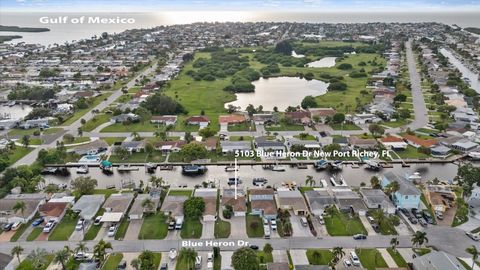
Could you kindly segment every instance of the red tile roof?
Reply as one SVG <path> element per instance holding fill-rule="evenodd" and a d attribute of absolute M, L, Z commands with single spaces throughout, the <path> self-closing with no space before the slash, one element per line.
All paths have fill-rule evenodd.
<path fill-rule="evenodd" d="M 231 124 L 238 123 L 242 123 L 246 121 L 246 119 L 244 115 L 236 114 L 232 114 L 230 115 L 223 115 L 219 116 L 219 122 L 222 123 L 233 123 Z"/>
<path fill-rule="evenodd" d="M 204 116 L 194 116 L 190 117 L 185 121 L 190 122 L 208 122 L 210 121 L 208 117 Z"/>
<path fill-rule="evenodd" d="M 438 143 L 438 141 L 434 139 L 422 139 L 416 136 L 407 134 L 403 136 L 405 139 L 415 144 L 425 147 L 430 147 Z"/>

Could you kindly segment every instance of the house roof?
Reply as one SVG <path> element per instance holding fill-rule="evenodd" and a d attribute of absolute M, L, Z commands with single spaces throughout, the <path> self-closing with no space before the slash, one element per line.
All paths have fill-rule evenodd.
<path fill-rule="evenodd" d="M 361 191 L 360 192 L 364 198 L 368 203 L 376 204 L 387 203 L 391 203 L 387 196 L 381 189 L 363 188 L 359 190 Z"/>
<path fill-rule="evenodd" d="M 310 207 L 312 211 L 314 210 L 323 209 L 327 206 L 335 204 L 334 203 L 334 197 L 326 190 L 311 190 L 305 192 L 305 197 L 306 197 Z"/>
<path fill-rule="evenodd" d="M 151 120 L 156 121 L 164 121 L 173 122 L 177 120 L 177 116 L 175 115 L 162 115 L 160 116 L 156 115 L 151 117 Z"/>
<path fill-rule="evenodd" d="M 107 148 L 110 146 L 104 140 L 98 139 L 85 144 L 79 145 L 73 148 L 73 151 L 78 154 L 84 154 L 91 150 L 97 150 L 101 148 Z"/>
<path fill-rule="evenodd" d="M 64 212 L 68 204 L 69 203 L 63 202 L 48 202 L 44 204 L 39 206 L 39 211 L 43 216 L 54 217 L 60 217 Z"/>
<path fill-rule="evenodd" d="M 212 215 L 216 216 L 217 210 L 217 198 L 215 197 L 204 197 L 203 199 L 205 203 L 204 215 Z"/>
<path fill-rule="evenodd" d="M 45 194 L 38 194 L 42 196 L 28 198 L 28 197 L 13 195 L 9 195 L 4 198 L 0 199 L 0 212 L 2 213 L 2 217 L 7 217 L 5 218 L 13 217 L 17 217 L 22 216 L 20 212 L 15 213 L 12 209 L 15 204 L 19 201 L 24 202 L 26 207 L 24 211 L 24 216 L 29 216 L 35 212 L 40 203 L 45 199 Z M 22 195 L 24 194 L 19 194 Z"/>
<path fill-rule="evenodd" d="M 407 140 L 415 144 L 428 148 L 438 143 L 439 142 L 435 139 L 422 139 L 414 135 L 406 134 L 403 137 Z"/>
<path fill-rule="evenodd" d="M 131 209 L 130 207 L 129 215 L 142 215 L 145 210 L 151 211 L 155 211 L 157 208 L 159 204 L 160 198 L 158 197 L 152 197 L 148 194 L 138 194 L 133 203 Z M 146 209 L 142 206 L 143 202 L 147 199 L 150 199 L 153 203 L 154 207 L 151 209 Z"/>
<path fill-rule="evenodd" d="M 167 196 L 165 199 L 161 208 L 161 211 L 166 212 L 171 212 L 172 216 L 183 216 L 183 205 L 185 201 L 190 197 L 186 196 Z"/>
<path fill-rule="evenodd" d="M 358 137 L 354 136 L 350 136 L 348 140 L 351 145 L 366 145 L 375 146 L 377 143 L 378 142 L 374 139 L 365 139 Z"/>
<path fill-rule="evenodd" d="M 228 115 L 223 115 L 219 116 L 219 121 L 222 125 L 222 123 L 228 123 L 226 124 L 233 123 L 241 123 L 246 121 L 246 119 L 244 115 L 240 114 L 232 114 Z"/>
<path fill-rule="evenodd" d="M 263 137 L 258 137 L 256 138 L 255 139 L 255 143 L 257 147 L 278 147 L 284 147 L 284 143 L 282 142 L 275 141 L 271 140 L 267 140 L 267 138 Z"/>
<path fill-rule="evenodd" d="M 251 208 L 254 209 L 262 209 L 264 214 L 267 215 L 273 215 L 277 213 L 277 210 L 276 205 L 274 200 L 255 200 L 251 201 Z"/>
<path fill-rule="evenodd" d="M 383 175 L 390 183 L 396 180 L 399 184 L 400 188 L 397 192 L 403 195 L 420 195 L 421 193 L 413 183 L 407 181 L 403 179 L 402 179 L 392 172 L 388 172 Z"/>
<path fill-rule="evenodd" d="M 258 189 L 249 189 L 250 195 L 272 195 L 274 194 L 274 190 L 270 188 L 260 188 Z"/>
<path fill-rule="evenodd" d="M 115 194 L 112 194 L 105 202 L 103 206 L 104 209 L 108 209 L 110 210 L 106 212 L 117 212 L 124 213 L 126 212 L 134 197 L 134 193 L 119 193 Z"/>
<path fill-rule="evenodd" d="M 458 261 L 456 257 L 452 255 L 442 251 L 433 251 L 429 253 L 422 256 L 419 256 L 413 259 L 412 263 L 415 269 L 441 270 L 466 270 L 466 268 L 462 266 L 462 264 Z"/>
<path fill-rule="evenodd" d="M 196 197 L 209 198 L 216 198 L 217 196 L 217 189 L 213 188 L 200 188 L 195 190 L 194 196 Z"/>
<path fill-rule="evenodd" d="M 309 108 L 308 110 L 311 114 L 313 116 L 318 116 L 323 117 L 332 116 L 336 114 L 336 110 L 332 108 Z"/>
<path fill-rule="evenodd" d="M 187 122 L 208 122 L 210 121 L 208 117 L 204 116 L 192 116 L 186 119 Z"/>
<path fill-rule="evenodd" d="M 80 212 L 80 216 L 86 219 L 92 219 L 100 208 L 105 199 L 105 195 L 103 194 L 96 194 L 94 195 L 84 195 L 79 198 L 72 208 L 72 210 Z"/>
<path fill-rule="evenodd" d="M 234 211 L 239 212 L 245 212 L 246 210 L 246 199 L 243 190 L 237 190 L 237 199 L 235 199 L 235 190 L 233 189 L 224 189 L 223 191 L 222 198 L 222 202 L 221 202 L 223 206 L 230 205 L 232 206 Z"/>
<path fill-rule="evenodd" d="M 285 113 L 285 117 L 295 119 L 309 118 L 311 117 L 311 113 L 309 111 L 299 110 L 297 111 L 291 112 L 287 112 Z"/>

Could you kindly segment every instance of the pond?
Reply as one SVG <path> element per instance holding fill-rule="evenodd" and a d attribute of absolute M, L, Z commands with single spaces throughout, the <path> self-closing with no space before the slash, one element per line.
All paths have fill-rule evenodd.
<path fill-rule="evenodd" d="M 336 62 L 336 57 L 325 57 L 316 61 L 311 62 L 305 65 L 308 67 L 321 68 L 334 67 Z"/>
<path fill-rule="evenodd" d="M 236 93 L 237 100 L 225 104 L 226 109 L 230 104 L 245 109 L 250 103 L 255 107 L 262 105 L 265 111 L 271 111 L 276 106 L 279 111 L 284 111 L 289 106 L 296 106 L 300 104 L 304 97 L 310 95 L 315 96 L 324 95 L 327 91 L 328 83 L 318 80 L 310 80 L 310 81 L 296 77 L 278 77 L 269 79 L 262 78 L 259 80 L 252 82 L 255 86 L 255 92 L 249 93 Z"/>

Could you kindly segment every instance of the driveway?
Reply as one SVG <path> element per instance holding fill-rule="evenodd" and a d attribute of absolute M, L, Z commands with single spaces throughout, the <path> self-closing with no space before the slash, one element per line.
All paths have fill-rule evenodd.
<path fill-rule="evenodd" d="M 222 251 L 220 252 L 221 256 L 221 269 L 224 270 L 233 270 L 233 268 L 231 265 L 231 258 L 233 254 L 233 252 L 231 251 Z"/>
<path fill-rule="evenodd" d="M 136 252 L 130 253 L 130 252 L 128 253 L 123 253 L 123 260 L 125 260 L 127 264 L 127 270 L 133 270 L 134 268 L 130 265 L 131 261 L 137 258 L 141 254 Z"/>
<path fill-rule="evenodd" d="M 163 252 L 162 254 L 160 266 L 163 263 L 167 263 L 168 267 L 168 269 L 175 269 L 177 258 L 178 260 L 178 256 L 175 260 L 170 260 L 168 252 Z"/>
<path fill-rule="evenodd" d="M 306 250 L 302 249 L 298 249 L 300 250 L 290 250 L 290 253 L 293 265 L 309 265 L 309 263 L 308 259 L 306 255 Z"/>
<path fill-rule="evenodd" d="M 125 235 L 124 240 L 134 240 L 138 239 L 138 236 L 140 232 L 143 223 L 143 219 L 138 219 L 140 220 L 130 220 L 130 222 Z"/>
<path fill-rule="evenodd" d="M 181 230 L 170 230 L 172 231 L 168 231 L 168 233 L 165 239 L 170 240 L 174 240 L 182 238 L 180 236 L 180 234 Z"/>
<path fill-rule="evenodd" d="M 103 239 L 106 234 L 107 229 L 107 225 L 106 223 L 102 223 L 101 227 L 97 234 L 97 235 L 94 240 L 97 241 L 101 240 L 102 239 Z"/>
<path fill-rule="evenodd" d="M 286 250 L 274 250 L 272 251 L 273 261 L 276 262 L 284 262 L 289 263 L 288 256 Z"/>
<path fill-rule="evenodd" d="M 300 221 L 301 216 L 297 216 L 292 213 L 294 212 L 291 212 L 290 221 L 292 225 L 293 238 L 294 237 L 312 237 L 312 235 L 309 228 L 307 227 L 302 226 L 301 222 Z"/>
<path fill-rule="evenodd" d="M 202 221 L 203 226 L 202 231 L 201 239 L 211 239 L 215 238 L 214 233 L 215 222 L 213 221 Z"/>
<path fill-rule="evenodd" d="M 317 234 L 318 237 L 329 236 L 325 225 L 320 224 L 320 221 L 319 221 L 317 216 L 313 216 L 312 218 L 312 222 L 315 230 L 316 230 Z"/>
<path fill-rule="evenodd" d="M 7 231 L 9 232 L 4 232 L 0 234 L 0 242 L 9 242 L 11 238 L 15 233 L 15 231 Z"/>
<path fill-rule="evenodd" d="M 233 217 L 229 220 L 231 224 L 231 231 L 230 238 L 237 239 L 243 239 L 247 238 L 246 229 L 246 218 L 241 216 L 237 216 L 239 217 Z"/>
<path fill-rule="evenodd" d="M 373 228 L 369 221 L 368 221 L 366 216 L 361 216 L 359 217 L 363 225 L 367 231 L 368 235 L 377 235 L 377 234 Z"/>
<path fill-rule="evenodd" d="M 82 241 L 84 237 L 84 232 L 86 233 L 88 230 L 89 226 L 87 225 L 86 225 L 84 230 L 74 230 L 72 234 L 70 235 L 69 240 L 72 241 Z"/>

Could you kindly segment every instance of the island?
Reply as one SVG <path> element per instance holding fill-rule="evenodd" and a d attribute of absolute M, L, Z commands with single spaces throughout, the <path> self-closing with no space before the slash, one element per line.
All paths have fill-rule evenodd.
<path fill-rule="evenodd" d="M 44 28 L 26 27 L 12 26 L 8 26 L 0 25 L 0 31 L 11 32 L 47 32 L 51 30 L 48 28 Z"/>
<path fill-rule="evenodd" d="M 0 43 L 1 43 L 13 40 L 14 39 L 18 39 L 23 37 L 19 35 L 9 35 L 7 36 L 0 36 Z"/>

